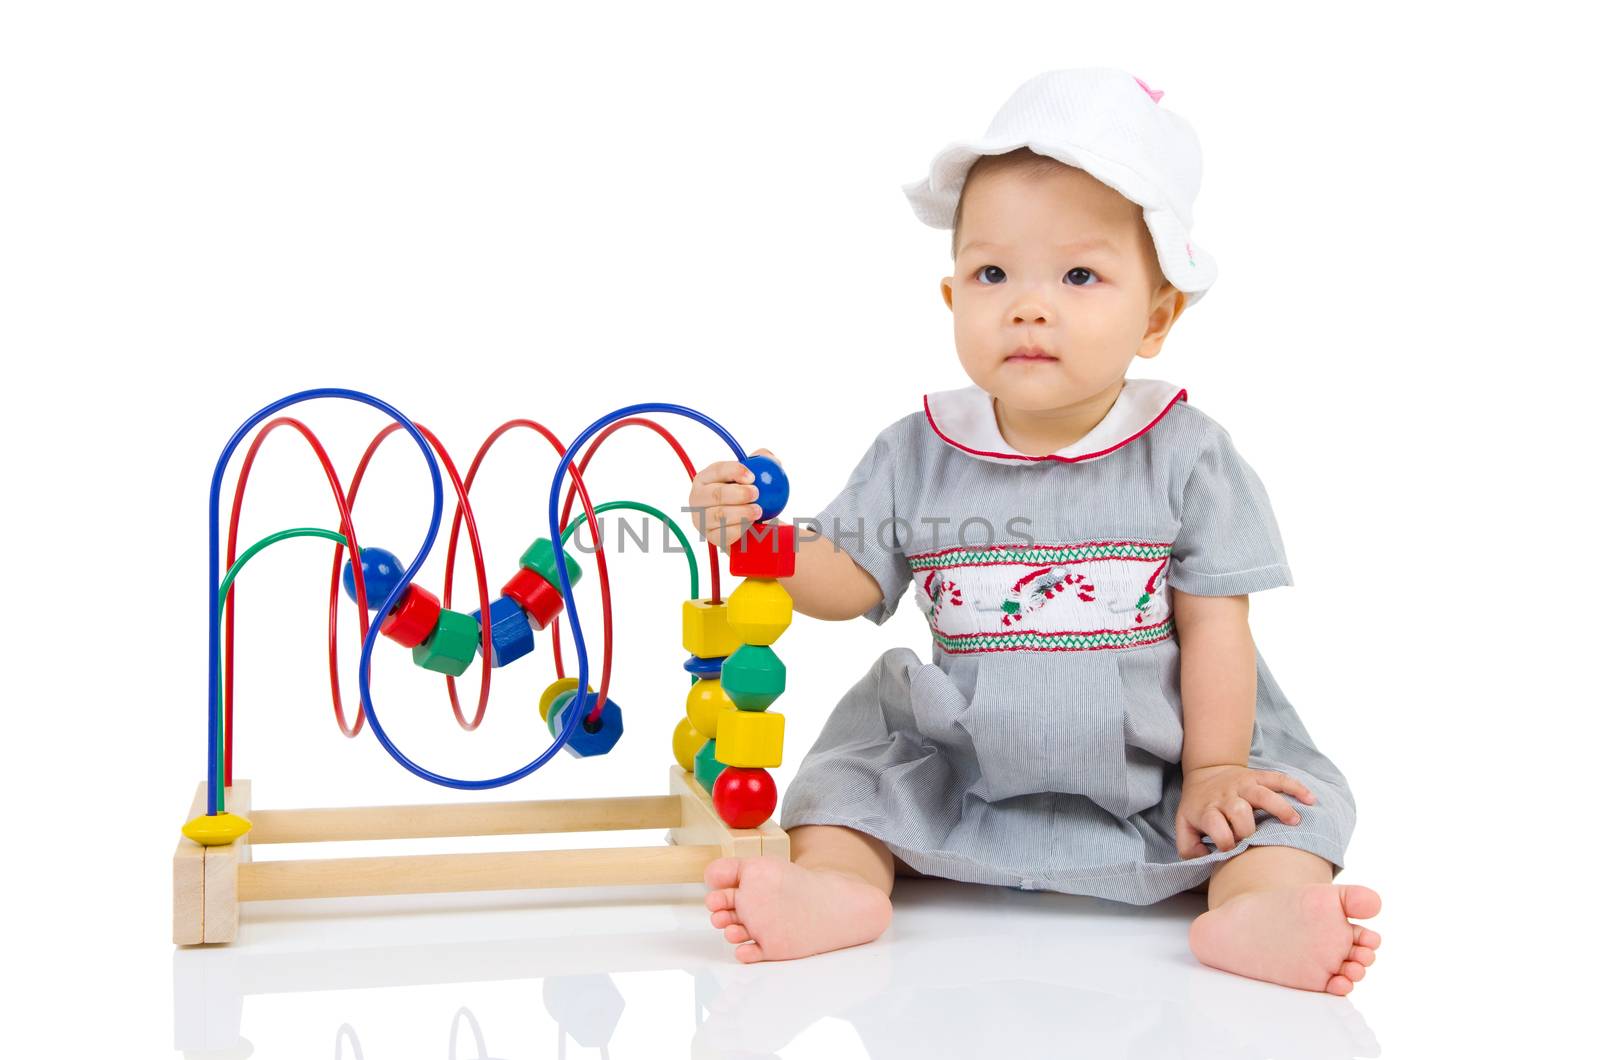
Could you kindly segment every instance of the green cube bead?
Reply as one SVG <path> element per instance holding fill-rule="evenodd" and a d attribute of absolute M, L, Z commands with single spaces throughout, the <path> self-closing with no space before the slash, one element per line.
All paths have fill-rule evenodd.
<path fill-rule="evenodd" d="M 549 539 L 539 538 L 523 554 L 519 562 L 521 567 L 536 571 L 553 587 L 560 589 L 560 576 L 556 568 L 555 551 Z M 563 550 L 562 554 L 571 584 L 575 586 L 581 577 L 581 568 L 577 562 Z"/>
<path fill-rule="evenodd" d="M 446 609 L 440 612 L 438 623 L 429 637 L 412 649 L 413 663 L 425 669 L 458 677 L 465 672 L 475 657 L 481 638 L 479 623 L 469 615 Z"/>
<path fill-rule="evenodd" d="M 694 773 L 696 781 L 709 793 L 712 791 L 716 780 L 726 765 L 716 760 L 715 748 L 716 740 L 707 740 L 696 754 L 694 760 L 695 768 Z"/>
<path fill-rule="evenodd" d="M 723 688 L 739 710 L 760 711 L 767 709 L 784 691 L 786 680 L 786 667 L 769 645 L 743 644 L 724 662 L 721 671 Z"/>

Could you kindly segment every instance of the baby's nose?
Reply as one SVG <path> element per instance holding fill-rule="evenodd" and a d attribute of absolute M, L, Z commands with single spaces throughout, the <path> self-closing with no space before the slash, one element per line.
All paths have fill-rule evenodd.
<path fill-rule="evenodd" d="M 1020 324 L 1049 324 L 1052 319 L 1052 314 L 1048 307 L 1042 302 L 1030 300 L 1019 304 L 1013 309 L 1013 322 Z"/>

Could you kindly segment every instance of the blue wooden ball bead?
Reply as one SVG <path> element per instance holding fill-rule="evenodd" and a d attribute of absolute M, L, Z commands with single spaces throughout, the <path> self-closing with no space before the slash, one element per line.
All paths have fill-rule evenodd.
<path fill-rule="evenodd" d="M 361 549 L 362 570 L 366 593 L 368 609 L 375 611 L 396 587 L 405 571 L 405 567 L 393 553 L 378 547 L 366 547 Z M 342 583 L 345 591 L 352 601 L 356 601 L 356 591 L 352 561 L 347 560 L 343 568 Z"/>
<path fill-rule="evenodd" d="M 755 503 L 761 507 L 760 521 L 770 520 L 778 515 L 786 505 L 789 497 L 789 484 L 786 474 L 778 463 L 770 457 L 759 455 L 747 456 L 742 464 L 754 474 L 754 484 L 759 490 Z"/>

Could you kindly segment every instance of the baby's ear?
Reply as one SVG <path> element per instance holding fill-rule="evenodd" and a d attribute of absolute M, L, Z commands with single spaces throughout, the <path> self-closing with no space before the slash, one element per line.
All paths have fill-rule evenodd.
<path fill-rule="evenodd" d="M 946 305 L 953 310 L 953 277 L 946 277 L 941 280 L 941 294 Z"/>
<path fill-rule="evenodd" d="M 1152 358 L 1158 355 L 1166 338 L 1182 312 L 1187 302 L 1186 296 L 1169 283 L 1164 283 L 1160 289 L 1154 304 L 1146 333 L 1136 355 L 1143 358 Z"/>

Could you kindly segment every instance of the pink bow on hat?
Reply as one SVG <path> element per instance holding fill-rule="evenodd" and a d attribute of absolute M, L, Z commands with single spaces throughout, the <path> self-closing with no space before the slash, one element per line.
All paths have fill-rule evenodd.
<path fill-rule="evenodd" d="M 1153 90 L 1141 79 L 1135 76 L 1135 80 L 1146 93 L 1150 96 L 1152 100 L 1158 103 L 1164 94 L 1163 90 Z"/>

